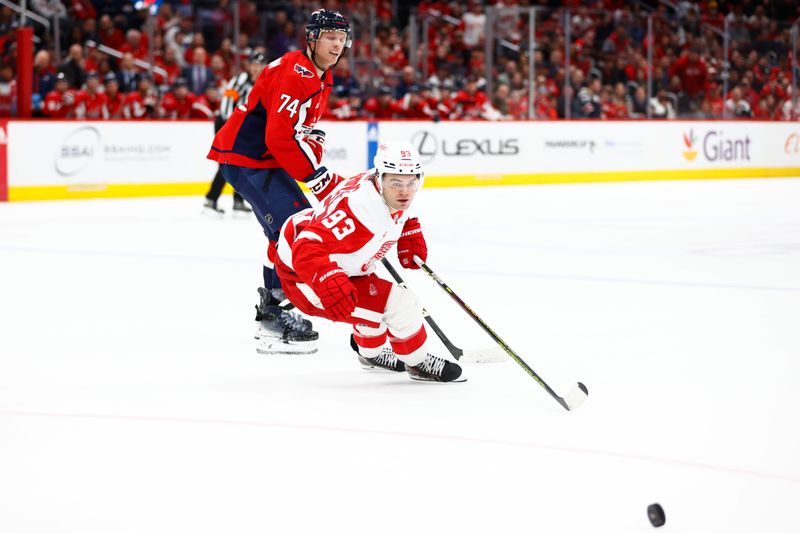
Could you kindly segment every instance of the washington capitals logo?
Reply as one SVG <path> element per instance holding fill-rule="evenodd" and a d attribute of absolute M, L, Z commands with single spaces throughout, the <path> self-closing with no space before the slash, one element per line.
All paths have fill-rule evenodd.
<path fill-rule="evenodd" d="M 295 64 L 294 67 L 295 72 L 301 75 L 301 77 L 308 78 L 313 78 L 313 74 L 311 71 L 304 67 L 298 64 Z"/>

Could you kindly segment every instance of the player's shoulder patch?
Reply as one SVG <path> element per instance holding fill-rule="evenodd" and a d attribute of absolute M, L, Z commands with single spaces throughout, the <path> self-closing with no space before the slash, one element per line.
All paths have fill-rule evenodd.
<path fill-rule="evenodd" d="M 298 63 L 295 63 L 294 67 L 294 71 L 304 78 L 313 78 L 314 76 L 313 72 Z"/>

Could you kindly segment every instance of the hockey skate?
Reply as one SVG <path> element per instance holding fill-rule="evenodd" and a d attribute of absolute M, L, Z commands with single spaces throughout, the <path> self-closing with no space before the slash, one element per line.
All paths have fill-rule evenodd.
<path fill-rule="evenodd" d="M 463 382 L 467 380 L 462 375 L 462 369 L 459 364 L 447 360 L 427 353 L 425 358 L 422 362 L 415 366 L 406 366 L 407 371 L 411 379 L 419 381 L 458 382 Z"/>
<path fill-rule="evenodd" d="M 265 288 L 259 288 L 260 304 L 256 306 L 256 318 L 258 325 L 255 334 L 255 338 L 257 342 L 256 351 L 261 354 L 312 354 L 317 352 L 317 345 L 318 333 L 313 331 L 311 322 L 281 307 Z"/>
<path fill-rule="evenodd" d="M 220 217 L 220 218 L 224 216 L 225 211 L 217 206 L 217 201 L 207 198 L 205 201 L 203 208 L 203 214 L 208 215 Z"/>
<path fill-rule="evenodd" d="M 233 204 L 233 216 L 236 218 L 243 218 L 247 217 L 252 214 L 252 209 L 241 199 L 235 198 Z"/>
<path fill-rule="evenodd" d="M 365 357 L 360 354 L 358 345 L 355 342 L 352 333 L 350 339 L 351 346 L 358 355 L 358 360 L 362 367 L 366 370 L 381 372 L 402 372 L 406 370 L 406 366 L 403 362 L 398 360 L 394 352 L 390 346 L 383 346 L 380 352 L 376 357 L 370 358 Z"/>

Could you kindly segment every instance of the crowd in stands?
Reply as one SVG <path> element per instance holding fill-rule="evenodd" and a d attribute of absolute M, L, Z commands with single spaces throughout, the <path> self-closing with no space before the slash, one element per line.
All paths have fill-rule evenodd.
<path fill-rule="evenodd" d="M 246 65 L 252 51 L 261 50 L 270 60 L 305 45 L 304 25 L 309 13 L 319 7 L 341 10 L 354 24 L 354 45 L 335 70 L 336 83 L 328 108 L 328 119 L 521 120 L 532 114 L 538 119 L 749 118 L 764 120 L 800 120 L 800 99 L 792 98 L 792 68 L 799 80 L 798 64 L 792 53 L 792 24 L 800 23 L 800 3 L 795 0 L 679 1 L 567 0 L 423 1 L 393 10 L 391 1 L 344 0 L 340 1 L 164 0 L 148 28 L 148 13 L 129 0 L 28 0 L 28 7 L 60 25 L 62 58 L 54 57 L 53 33 L 37 25 L 33 80 L 33 107 L 35 116 L 86 119 L 213 118 L 228 80 Z M 0 10 L 0 117 L 13 115 L 16 93 L 16 29 L 20 16 L 4 6 Z M 529 99 L 528 12 L 508 8 L 537 7 L 534 98 Z M 495 22 L 491 80 L 486 76 L 487 7 L 499 8 Z M 239 2 L 239 39 L 234 43 L 232 2 Z M 427 27 L 429 35 L 410 39 L 410 27 Z M 648 49 L 648 17 L 653 21 L 653 47 Z M 729 34 L 727 69 L 724 60 L 724 29 Z M 652 57 L 651 93 L 648 99 L 648 57 Z M 370 24 L 374 24 L 375 41 L 370 42 Z M 408 24 L 411 15 L 416 15 L 417 26 Z M 147 67 L 152 56 L 155 68 Z"/>

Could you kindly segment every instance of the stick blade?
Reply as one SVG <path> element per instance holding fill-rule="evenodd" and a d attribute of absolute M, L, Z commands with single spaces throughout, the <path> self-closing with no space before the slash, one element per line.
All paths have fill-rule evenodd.
<path fill-rule="evenodd" d="M 502 349 L 495 347 L 490 348 L 476 349 L 475 350 L 469 349 L 464 350 L 459 362 L 483 364 L 488 363 L 502 363 L 510 360 L 510 357 Z"/>
<path fill-rule="evenodd" d="M 572 411 L 578 408 L 588 397 L 588 391 L 586 387 L 583 383 L 578 382 L 566 396 L 565 401 L 569 410 Z"/>

